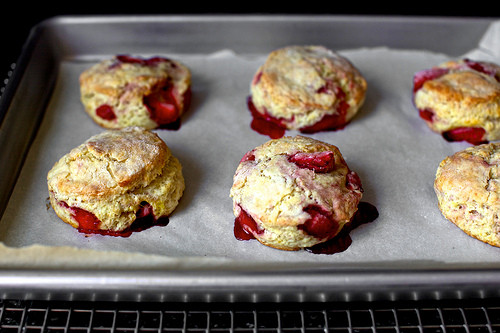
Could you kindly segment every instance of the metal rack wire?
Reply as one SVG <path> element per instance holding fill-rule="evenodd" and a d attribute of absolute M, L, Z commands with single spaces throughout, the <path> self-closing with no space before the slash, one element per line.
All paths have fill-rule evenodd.
<path fill-rule="evenodd" d="M 251 303 L 171 303 L 75 302 L 8 300 L 0 301 L 0 333 L 19 332 L 33 333 L 38 332 L 145 332 L 181 333 L 188 332 L 197 333 L 208 332 L 229 333 L 233 332 L 252 333 L 276 333 L 280 332 L 297 333 L 309 332 L 314 333 L 328 332 L 339 333 L 371 333 L 376 332 L 393 333 L 492 333 L 500 331 L 500 301 L 493 299 L 485 300 L 458 300 L 442 301 L 362 303 L 276 303 L 255 304 Z"/>

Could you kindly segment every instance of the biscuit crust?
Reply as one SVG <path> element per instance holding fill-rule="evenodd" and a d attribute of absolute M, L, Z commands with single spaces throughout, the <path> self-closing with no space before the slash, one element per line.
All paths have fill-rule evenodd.
<path fill-rule="evenodd" d="M 80 85 L 81 101 L 86 111 L 93 120 L 102 127 L 110 129 L 118 129 L 133 126 L 140 126 L 148 129 L 152 129 L 180 122 L 180 117 L 188 107 L 190 102 L 191 73 L 188 68 L 181 63 L 171 59 L 157 57 L 145 59 L 121 55 L 101 61 L 82 72 L 79 79 Z"/>
<path fill-rule="evenodd" d="M 495 64 L 483 62 L 475 62 L 466 59 L 458 61 L 449 61 L 429 70 L 417 73 L 414 82 L 426 74 L 434 76 L 422 83 L 418 83 L 418 87 L 414 88 L 414 103 L 417 108 L 431 130 L 441 134 L 451 141 L 456 141 L 451 138 L 453 131 L 465 129 L 474 129 L 479 137 L 468 141 L 474 144 L 478 144 L 500 139 L 500 67 Z"/>
<path fill-rule="evenodd" d="M 489 143 L 468 148 L 444 159 L 437 169 L 434 187 L 438 200 L 438 204 L 443 216 L 452 222 L 469 235 L 488 244 L 500 247 L 500 178 L 499 174 L 500 154 L 500 143 Z"/>
<path fill-rule="evenodd" d="M 300 250 L 326 241 L 334 237 L 345 224 L 349 223 L 356 212 L 362 193 L 361 182 L 355 173 L 349 169 L 338 148 L 333 145 L 299 135 L 295 137 L 285 137 L 269 141 L 247 153 L 240 163 L 235 173 L 230 194 L 233 200 L 233 211 L 237 218 L 243 213 L 251 217 L 255 223 L 255 229 L 246 229 L 262 244 L 282 250 Z"/>
<path fill-rule="evenodd" d="M 139 127 L 131 127 L 120 130 L 111 130 L 95 135 L 79 146 L 73 149 L 59 160 L 48 173 L 47 178 L 50 201 L 57 215 L 65 222 L 76 228 L 83 228 L 74 211 L 83 211 L 94 216 L 98 222 L 96 229 L 118 232 L 127 229 L 137 218 L 138 212 L 146 203 L 151 206 L 153 216 L 157 218 L 170 215 L 179 202 L 185 187 L 181 164 L 172 154 L 167 145 L 154 133 Z"/>
<path fill-rule="evenodd" d="M 344 57 L 322 46 L 313 46 L 291 46 L 276 50 L 270 53 L 264 64 L 257 71 L 250 86 L 251 101 L 258 112 L 264 115 L 268 115 L 280 121 L 281 125 L 288 129 L 302 130 L 306 131 L 310 127 L 315 125 L 328 116 L 337 117 L 333 125 L 340 129 L 352 119 L 364 102 L 367 85 L 366 81 L 354 65 Z"/>

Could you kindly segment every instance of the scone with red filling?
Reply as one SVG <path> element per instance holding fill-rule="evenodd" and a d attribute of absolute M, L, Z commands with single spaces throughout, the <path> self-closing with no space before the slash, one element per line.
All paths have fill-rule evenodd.
<path fill-rule="evenodd" d="M 444 217 L 456 225 L 467 234 L 477 239 L 494 246 L 500 247 L 500 176 L 499 172 L 500 158 L 500 143 L 489 143 L 470 147 L 445 158 L 440 164 L 437 170 L 434 185 L 439 207 Z"/>
<path fill-rule="evenodd" d="M 149 129 L 161 128 L 178 129 L 181 123 L 181 116 L 189 106 L 191 95 L 191 74 L 189 69 L 178 61 L 162 57 L 154 57 L 146 59 L 124 55 L 119 55 L 110 59 L 106 59 L 82 72 L 79 79 L 80 85 L 81 101 L 86 111 L 95 122 L 104 128 L 117 129 L 132 126 L 139 126 Z"/>
<path fill-rule="evenodd" d="M 85 233 L 96 233 L 112 235 L 126 235 L 135 221 L 148 218 L 154 223 L 162 218 L 167 218 L 177 206 L 185 187 L 181 164 L 165 143 L 158 135 L 140 127 L 130 127 L 119 130 L 111 130 L 95 135 L 79 146 L 73 149 L 59 160 L 48 173 L 47 178 L 50 202 L 57 215 L 65 222 Z"/>
<path fill-rule="evenodd" d="M 331 239 L 336 236 L 353 217 L 358 209 L 358 204 L 361 199 L 363 190 L 360 179 L 356 173 L 350 170 L 339 150 L 336 146 L 300 135 L 295 137 L 285 137 L 271 140 L 245 154 L 235 172 L 230 195 L 233 200 L 233 210 L 236 217 L 235 221 L 236 225 L 265 245 L 277 249 L 293 251 L 311 247 Z"/>
<path fill-rule="evenodd" d="M 283 137 L 285 129 L 294 130 L 299 130 L 303 133 L 310 133 L 343 128 L 356 114 L 364 102 L 367 86 L 367 82 L 356 67 L 346 58 L 322 46 L 313 46 L 292 46 L 281 48 L 270 53 L 265 62 L 256 72 L 251 83 L 248 106 L 254 117 L 252 124 L 253 129 L 274 138 Z M 268 126 L 277 128 L 274 134 L 269 132 Z"/>
<path fill-rule="evenodd" d="M 466 141 L 472 144 L 479 144 L 500 139 L 500 66 L 489 62 L 466 59 L 457 61 L 449 61 L 433 68 L 416 72 L 413 78 L 413 100 L 421 118 L 425 120 L 430 129 L 441 134 L 447 141 Z"/>

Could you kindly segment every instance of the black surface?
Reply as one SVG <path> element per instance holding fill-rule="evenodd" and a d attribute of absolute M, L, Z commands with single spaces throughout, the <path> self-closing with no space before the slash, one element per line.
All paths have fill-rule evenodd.
<path fill-rule="evenodd" d="M 313 2 L 300 1 L 296 2 L 249 1 L 215 2 L 204 1 L 200 3 L 189 1 L 160 1 L 109 2 L 105 1 L 83 2 L 66 1 L 55 3 L 48 1 L 42 1 L 34 3 L 16 0 L 6 2 L 0 8 L 0 31 L 2 35 L 2 50 L 0 54 L 0 75 L 7 71 L 11 63 L 15 62 L 32 27 L 46 19 L 56 16 L 65 15 L 78 15 L 165 14 L 175 14 L 179 15 L 192 14 L 208 15 L 213 14 L 261 14 L 265 15 L 274 14 L 285 14 L 302 15 L 306 14 L 361 15 L 421 16 L 500 17 L 500 13 L 487 5 L 469 3 L 465 6 L 461 5 L 444 5 L 439 2 L 433 1 L 424 2 L 420 1 L 411 2 L 405 1 L 393 3 L 383 2 L 359 2 L 355 1 Z"/>

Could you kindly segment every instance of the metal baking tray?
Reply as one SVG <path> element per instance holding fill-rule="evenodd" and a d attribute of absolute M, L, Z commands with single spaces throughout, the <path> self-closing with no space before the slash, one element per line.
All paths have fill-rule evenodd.
<path fill-rule="evenodd" d="M 214 16 L 192 15 L 160 16 L 108 16 L 56 17 L 43 22 L 32 29 L 0 101 L 0 218 L 4 215 L 26 161 L 55 90 L 61 63 L 67 59 L 104 56 L 122 53 L 137 54 L 173 53 L 178 54 L 209 54 L 226 48 L 240 54 L 264 54 L 275 48 L 291 44 L 322 44 L 327 40 L 330 47 L 339 50 L 378 47 L 406 50 L 421 50 L 458 56 L 477 46 L 478 42 L 494 19 L 483 18 L 404 17 L 308 15 L 226 15 Z M 394 299 L 436 299 L 498 296 L 500 284 L 500 259 L 499 262 L 456 264 L 395 262 L 378 265 L 343 265 L 325 264 L 308 266 L 252 265 L 217 265 L 211 266 L 107 269 L 102 267 L 73 268 L 69 267 L 18 266 L 2 267 L 0 274 L 0 292 L 3 298 L 86 300 L 223 301 L 337 301 Z"/>

